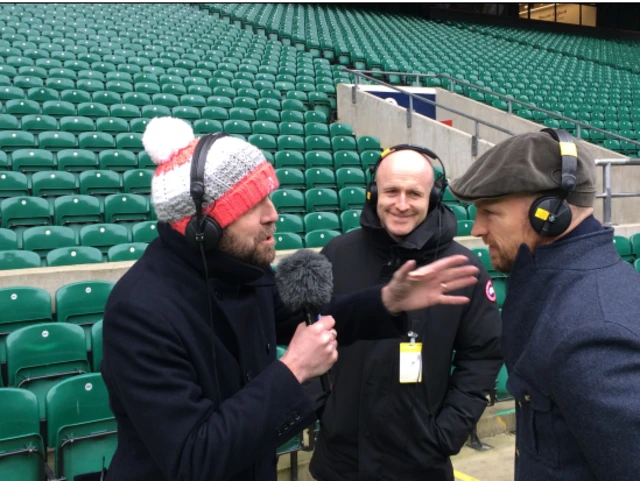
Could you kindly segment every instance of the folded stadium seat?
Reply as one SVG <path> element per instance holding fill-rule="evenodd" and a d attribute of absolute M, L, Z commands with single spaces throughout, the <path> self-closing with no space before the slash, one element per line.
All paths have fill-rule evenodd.
<path fill-rule="evenodd" d="M 126 132 L 115 135 L 116 147 L 121 150 L 125 150 L 137 152 L 144 150 L 142 139 L 143 134 L 139 133 L 134 133 Z"/>
<path fill-rule="evenodd" d="M 23 99 L 15 99 L 13 100 L 9 100 L 4 102 L 5 106 L 5 113 L 13 115 L 21 116 L 29 114 L 41 114 L 41 104 L 33 100 Z"/>
<path fill-rule="evenodd" d="M 366 150 L 368 151 L 363 151 L 360 155 L 361 164 L 365 171 L 374 166 L 380 156 L 381 152 L 377 150 Z"/>
<path fill-rule="evenodd" d="M 76 111 L 76 105 L 72 103 L 67 101 L 57 100 L 53 100 L 49 101 L 45 101 L 42 105 L 42 114 L 49 115 L 55 118 L 60 118 L 66 116 L 75 116 L 77 112 Z"/>
<path fill-rule="evenodd" d="M 342 232 L 345 233 L 351 230 L 355 229 L 360 228 L 360 220 L 361 210 L 348 210 L 341 212 L 340 217 L 342 228 Z"/>
<path fill-rule="evenodd" d="M 59 226 L 38 226 L 29 228 L 24 231 L 22 236 L 23 240 L 23 249 L 37 253 L 41 257 L 43 266 L 47 254 L 52 250 L 58 248 L 76 246 L 76 236 L 73 230 L 67 227 Z"/>
<path fill-rule="evenodd" d="M 242 107 L 236 106 L 238 107 L 233 107 L 228 110 L 230 120 L 239 120 L 251 122 L 255 121 L 256 119 L 254 111 L 250 108 Z"/>
<path fill-rule="evenodd" d="M 135 242 L 149 243 L 158 237 L 157 228 L 157 221 L 145 221 L 134 224 L 131 228 L 132 241 Z"/>
<path fill-rule="evenodd" d="M 25 131 L 15 130 L 6 130 L 4 131 L 0 131 L 0 149 L 6 153 L 10 153 L 18 149 L 37 148 L 36 137 L 31 133 Z"/>
<path fill-rule="evenodd" d="M 252 130 L 254 134 L 265 134 L 275 136 L 279 135 L 279 127 L 277 123 L 269 121 L 253 121 L 252 124 Z"/>
<path fill-rule="evenodd" d="M 55 197 L 63 195 L 70 195 L 78 193 L 78 180 L 76 175 L 72 173 L 63 171 L 39 171 L 32 174 L 32 192 L 35 197 L 42 197 L 47 199 L 50 205 L 51 212 L 53 215 L 53 204 Z"/>
<path fill-rule="evenodd" d="M 78 232 L 81 225 L 103 222 L 103 218 L 99 199 L 93 196 L 79 194 L 81 195 L 73 195 L 57 197 L 54 201 L 54 213 L 55 225 L 62 225 L 71 227 Z"/>
<path fill-rule="evenodd" d="M 160 93 L 152 95 L 152 101 L 154 105 L 160 105 L 172 108 L 176 107 L 180 105 L 180 99 L 175 95 L 167 93 Z"/>
<path fill-rule="evenodd" d="M 81 172 L 85 170 L 94 169 L 98 168 L 99 164 L 97 155 L 93 152 L 88 150 L 71 149 L 67 150 L 61 150 L 56 154 L 58 169 L 70 172 Z"/>
<path fill-rule="evenodd" d="M 281 135 L 277 137 L 278 145 L 278 149 L 282 151 L 286 150 L 290 150 L 303 152 L 305 149 L 305 142 L 304 137 L 300 136 L 292 135 Z"/>
<path fill-rule="evenodd" d="M 300 169 L 290 168 L 279 168 L 275 171 L 280 184 L 280 187 L 286 189 L 292 189 L 305 190 L 305 178 L 303 173 Z"/>
<path fill-rule="evenodd" d="M 318 122 L 307 122 L 305 125 L 305 133 L 307 136 L 311 136 L 315 135 L 329 137 L 329 130 L 327 124 Z"/>
<path fill-rule="evenodd" d="M 158 83 L 147 81 L 142 82 L 138 82 L 134 84 L 134 88 L 135 92 L 140 93 L 144 93 L 150 95 L 156 94 L 161 92 L 161 88 Z"/>
<path fill-rule="evenodd" d="M 130 151 L 118 149 L 108 149 L 100 151 L 99 156 L 99 164 L 101 170 L 112 170 L 116 172 L 123 172 L 132 169 L 138 168 L 138 160 L 136 155 Z"/>
<path fill-rule="evenodd" d="M 140 108 L 136 105 L 128 104 L 115 104 L 110 106 L 110 116 L 124 118 L 128 119 L 133 118 L 141 117 L 141 112 Z"/>
<path fill-rule="evenodd" d="M 255 89 L 259 90 L 260 95 L 260 99 L 266 99 L 277 100 L 278 104 L 282 98 L 281 92 L 272 88 L 268 88 L 261 86 L 255 85 L 259 82 L 255 82 L 254 87 Z M 266 82 L 261 82 L 264 83 Z"/>
<path fill-rule="evenodd" d="M 358 153 L 359 152 L 362 155 L 364 152 L 373 150 L 379 152 L 381 149 L 380 142 L 379 138 L 371 136 L 361 136 L 356 139 Z"/>
<path fill-rule="evenodd" d="M 325 167 L 313 167 L 306 169 L 305 174 L 306 188 L 310 189 L 313 188 L 330 188 L 334 189 L 337 187 L 336 178 L 333 170 Z"/>
<path fill-rule="evenodd" d="M 255 111 L 257 121 L 261 121 L 280 122 L 281 118 L 281 115 L 279 111 L 274 109 L 268 108 L 260 108 Z"/>
<path fill-rule="evenodd" d="M 46 462 L 46 453 L 40 431 L 40 419 L 38 407 L 38 399 L 34 393 L 21 388 L 1 388 L 0 393 L 0 403 L 3 407 L 3 415 L 0 419 L 0 450 L 3 454 L 2 465 L 3 478 L 28 481 L 41 479 L 43 472 L 43 467 Z M 25 449 L 26 445 L 30 449 Z"/>
<path fill-rule="evenodd" d="M 304 217 L 305 232 L 308 233 L 319 230 L 333 230 L 340 231 L 340 220 L 337 214 L 333 212 L 325 212 L 319 211 L 306 214 Z M 309 241 L 305 242 L 309 247 Z"/>
<path fill-rule="evenodd" d="M 349 124 L 338 122 L 329 125 L 330 133 L 331 137 L 342 136 L 354 136 L 352 128 Z"/>
<path fill-rule="evenodd" d="M 7 171 L 11 169 L 11 162 L 10 158 L 5 151 L 0 151 L 0 171 Z"/>
<path fill-rule="evenodd" d="M 629 262 L 633 261 L 634 257 L 630 240 L 626 237 L 618 235 L 614 235 L 613 242 L 615 248 L 618 253 L 624 261 Z"/>
<path fill-rule="evenodd" d="M 457 235 L 460 236 L 469 236 L 471 235 L 471 231 L 473 227 L 474 222 L 471 220 L 458 220 L 457 223 Z"/>
<path fill-rule="evenodd" d="M 35 197 L 23 196 L 19 196 L 5 199 L 0 202 L 0 211 L 2 214 L 2 227 L 8 228 L 38 226 L 39 225 L 50 225 L 51 221 L 48 202 L 44 199 Z"/>
<path fill-rule="evenodd" d="M 140 92 L 127 92 L 122 95 L 122 104 L 133 105 L 139 107 L 147 105 L 151 103 L 151 97 L 148 93 Z"/>
<path fill-rule="evenodd" d="M 104 215 L 106 223 L 137 222 L 151 220 L 147 198 L 138 194 L 124 193 L 126 194 L 116 194 L 108 196 L 104 199 Z"/>
<path fill-rule="evenodd" d="M 46 257 L 46 265 L 50 267 L 55 266 L 60 266 L 102 263 L 103 259 L 102 253 L 97 248 L 82 246 L 77 246 L 75 247 L 67 247 L 55 249 L 49 252 Z"/>
<path fill-rule="evenodd" d="M 96 130 L 102 132 L 108 132 L 114 134 L 121 133 L 129 131 L 129 122 L 125 119 L 114 117 L 102 117 L 95 120 L 95 128 L 88 128 L 84 131 L 89 131 Z M 63 120 L 61 119 L 61 125 Z"/>
<path fill-rule="evenodd" d="M 460 205 L 446 204 L 446 205 L 455 215 L 457 220 L 460 221 L 464 221 L 469 220 L 467 211 L 465 207 Z"/>
<path fill-rule="evenodd" d="M 9 250 L 13 250 L 18 249 L 18 241 L 16 232 L 10 229 L 0 228 L 0 251 Z"/>
<path fill-rule="evenodd" d="M 286 232 L 298 234 L 303 234 L 305 230 L 302 216 L 297 214 L 279 214 L 277 223 L 276 224 L 276 232 L 279 233 Z"/>
<path fill-rule="evenodd" d="M 280 133 L 282 135 L 289 135 L 304 136 L 304 126 L 302 123 L 294 122 L 282 122 L 279 127 Z"/>
<path fill-rule="evenodd" d="M 60 118 L 60 124 L 59 131 L 66 132 L 77 133 L 91 131 L 95 130 L 95 126 L 94 122 L 91 118 L 82 116 L 67 116 Z M 56 130 L 55 124 L 52 128 L 45 130 Z"/>
<path fill-rule="evenodd" d="M 356 143 L 355 139 L 351 136 L 343 136 L 337 135 L 339 136 L 332 136 L 331 141 L 332 147 L 334 151 L 349 150 L 356 151 Z"/>
<path fill-rule="evenodd" d="M 29 194 L 29 190 L 28 179 L 26 175 L 20 172 L 6 171 L 0 172 L 0 198 L 8 198 L 21 195 L 28 196 Z"/>
<path fill-rule="evenodd" d="M 110 409 L 108 393 L 100 372 L 76 376 L 65 380 L 52 387 L 46 396 L 47 444 L 50 448 L 55 448 L 56 458 L 56 468 L 55 475 L 67 479 L 77 479 L 84 474 L 100 471 L 103 466 L 108 466 L 117 446 L 117 424 Z"/>
<path fill-rule="evenodd" d="M 149 122 L 149 119 L 145 118 L 133 118 L 135 119 L 130 119 L 129 124 L 129 128 L 131 132 L 142 133 L 144 133 Z"/>
<path fill-rule="evenodd" d="M 365 175 L 362 169 L 357 166 L 346 167 L 338 168 L 338 165 L 336 163 L 336 169 L 335 176 L 336 174 L 337 185 L 338 189 L 354 186 L 355 187 L 363 187 L 365 184 Z"/>
<path fill-rule="evenodd" d="M 336 237 L 342 233 L 338 230 L 315 230 L 311 232 L 307 232 L 305 235 L 305 244 L 307 248 L 321 248 L 325 246 L 330 240 Z"/>
<path fill-rule="evenodd" d="M 327 123 L 328 119 L 326 115 L 324 113 L 316 111 L 308 111 L 304 113 L 304 121 L 308 123 L 310 122 Z"/>
<path fill-rule="evenodd" d="M 229 120 L 229 113 L 227 109 L 223 107 L 215 106 L 208 106 L 201 109 L 201 117 L 204 119 L 223 121 Z"/>
<path fill-rule="evenodd" d="M 221 132 L 223 131 L 223 125 L 217 120 L 202 119 L 194 120 L 193 126 L 195 134 L 209 134 Z"/>
<path fill-rule="evenodd" d="M 85 373 L 90 372 L 90 366 L 88 362 L 85 344 L 84 333 L 81 327 L 68 324 L 53 322 L 47 322 L 24 327 L 9 334 L 6 339 L 8 381 L 9 385 L 28 390 L 35 394 L 38 401 L 38 410 L 41 428 L 46 419 L 45 397 L 48 390 L 63 379 Z"/>
<path fill-rule="evenodd" d="M 261 134 L 253 134 L 248 137 L 248 142 L 266 152 L 275 153 L 277 149 L 277 142 L 275 137 L 271 135 Z"/>
<path fill-rule="evenodd" d="M 258 90 L 250 86 L 248 87 L 238 88 L 238 97 L 235 98 L 234 103 L 242 99 L 251 99 L 257 102 L 260 98 L 260 94 Z M 258 107 L 249 107 L 247 104 L 247 107 L 252 108 L 256 108 Z M 238 80 L 234 80 L 235 83 Z M 243 106 L 242 104 L 237 106 Z"/>
<path fill-rule="evenodd" d="M 104 104 L 91 101 L 93 102 L 82 103 L 78 104 L 77 109 L 77 115 L 92 118 L 106 117 L 110 115 L 108 106 Z M 75 111 L 74 113 L 68 114 L 64 115 L 76 115 Z"/>
<path fill-rule="evenodd" d="M 303 239 L 299 234 L 288 232 L 280 232 L 276 233 L 274 237 L 276 250 L 295 250 L 299 249 L 304 248 L 304 244 Z"/>
<path fill-rule="evenodd" d="M 262 98 L 257 101 L 257 109 L 272 109 L 278 111 L 282 110 L 281 102 L 280 100 L 271 98 Z"/>
<path fill-rule="evenodd" d="M 11 100 L 20 99 L 24 99 L 25 95 L 23 87 L 16 86 L 8 85 L 0 87 L 0 100 L 4 101 Z M 30 85 L 29 87 L 33 88 L 35 87 Z M 15 77 L 14 80 L 18 78 L 19 77 Z"/>
<path fill-rule="evenodd" d="M 94 92 L 105 91 L 105 85 L 103 81 L 98 79 L 78 79 L 76 83 L 76 88 L 83 91 L 92 93 Z"/>
<path fill-rule="evenodd" d="M 156 117 L 171 116 L 171 111 L 168 107 L 155 105 L 148 105 L 141 108 L 141 116 L 150 119 Z"/>
<path fill-rule="evenodd" d="M 54 156 L 50 151 L 41 149 L 20 149 L 12 152 L 12 162 L 14 171 L 18 171 L 27 174 L 45 170 L 47 171 L 56 169 L 56 164 Z M 45 144 L 44 147 L 52 149 Z"/>
<path fill-rule="evenodd" d="M 0 114 L 0 130 L 21 130 L 21 129 L 20 122 L 16 116 L 8 114 Z M 22 117 L 22 121 L 24 122 L 24 118 L 26 117 L 30 119 L 33 119 L 41 116 L 35 115 L 30 115 Z M 33 130 L 23 126 L 22 130 Z M 48 130 L 48 128 L 43 128 L 42 130 Z M 55 119 L 53 119 L 54 123 L 55 125 Z"/>
<path fill-rule="evenodd" d="M 47 131 L 38 133 L 38 144 L 40 148 L 55 152 L 66 149 L 72 149 L 78 147 L 78 141 L 75 135 L 71 132 L 55 131 Z"/>
<path fill-rule="evenodd" d="M 286 92 L 285 99 L 296 100 L 300 102 L 305 108 L 304 110 L 307 110 L 308 104 L 308 96 L 306 92 L 301 90 L 291 90 Z M 292 110 L 300 110 L 297 108 L 289 108 Z"/>
<path fill-rule="evenodd" d="M 124 191 L 128 193 L 151 195 L 151 182 L 155 171 L 151 169 L 134 169 L 123 172 Z"/>
<path fill-rule="evenodd" d="M 127 243 L 125 244 L 115 245 L 109 249 L 107 256 L 109 262 L 136 261 L 141 257 L 148 245 L 147 243 Z"/>
<path fill-rule="evenodd" d="M 234 134 L 247 135 L 251 134 L 251 125 L 248 121 L 242 120 L 225 120 L 223 123 L 223 131 L 228 134 Z"/>
<path fill-rule="evenodd" d="M 333 155 L 335 168 L 337 169 L 348 166 L 360 167 L 361 163 L 360 157 L 356 151 L 350 150 L 342 150 L 340 151 L 336 151 Z"/>
<path fill-rule="evenodd" d="M 44 83 L 43 79 L 36 77 L 18 75 L 13 78 L 13 88 L 11 89 L 5 88 L 0 90 L 0 97 L 2 100 L 21 99 L 25 97 L 24 92 L 32 88 L 37 88 L 44 87 Z M 47 88 L 51 88 L 48 84 Z"/>
<path fill-rule="evenodd" d="M 80 228 L 79 233 L 79 245 L 84 246 L 93 247 L 99 249 L 103 256 L 103 260 L 107 261 L 107 253 L 109 248 L 118 244 L 130 242 L 129 232 L 124 225 L 116 224 L 102 224 L 96 224 L 86 225 Z"/>
<path fill-rule="evenodd" d="M 72 89 L 69 89 L 61 91 L 60 96 L 60 101 L 69 102 L 75 104 L 92 101 L 92 97 L 90 93 L 82 90 Z"/>
<path fill-rule="evenodd" d="M 207 105 L 205 96 L 199 94 L 189 93 L 189 94 L 180 96 L 180 105 L 184 106 L 193 107 L 204 107 Z M 207 96 L 210 96 L 210 92 L 206 92 Z"/>
<path fill-rule="evenodd" d="M 279 189 L 270 194 L 270 197 L 277 211 L 280 213 L 305 214 L 306 212 L 305 199 L 301 191 L 289 189 Z"/>
<path fill-rule="evenodd" d="M 338 199 L 338 195 L 334 190 L 325 188 L 312 188 L 305 191 L 306 207 L 307 212 L 315 212 L 319 211 L 332 212 L 340 212 L 340 205 Z"/>
<path fill-rule="evenodd" d="M 294 151 L 280 151 L 275 153 L 274 157 L 275 167 L 278 168 L 297 168 L 303 170 L 305 166 L 304 156 L 303 156 L 302 152 Z"/>
<path fill-rule="evenodd" d="M 96 152 L 106 149 L 114 149 L 116 145 L 113 135 L 105 132 L 83 132 L 78 135 L 78 145 L 81 150 L 90 150 Z"/>

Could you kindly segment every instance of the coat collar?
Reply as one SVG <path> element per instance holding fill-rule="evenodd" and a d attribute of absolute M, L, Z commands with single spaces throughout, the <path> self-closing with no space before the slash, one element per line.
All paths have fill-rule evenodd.
<path fill-rule="evenodd" d="M 513 273 L 528 269 L 572 269 L 577 270 L 605 268 L 620 261 L 620 257 L 613 244 L 614 229 L 609 227 L 603 227 L 593 218 L 588 218 L 573 231 L 566 236 L 550 244 L 537 247 L 534 256 L 526 244 L 521 245 L 514 264 Z"/>
<path fill-rule="evenodd" d="M 427 259 L 447 248 L 451 243 L 457 231 L 457 221 L 452 211 L 442 204 L 428 214 L 425 220 L 413 231 L 399 243 L 392 239 L 381 224 L 377 213 L 369 203 L 365 203 L 361 215 L 360 224 L 364 231 L 371 236 L 375 248 L 387 255 L 391 253 L 392 257 L 399 259 Z"/>
<path fill-rule="evenodd" d="M 274 281 L 271 269 L 263 268 L 243 262 L 218 250 L 213 250 L 205 253 L 205 259 L 209 277 L 229 286 L 239 286 L 244 284 L 259 285 L 271 285 Z M 188 245 L 183 235 L 176 231 L 167 223 L 158 222 L 158 232 L 162 245 L 172 250 L 185 262 L 200 273 L 203 278 L 205 274 L 201 253 Z"/>

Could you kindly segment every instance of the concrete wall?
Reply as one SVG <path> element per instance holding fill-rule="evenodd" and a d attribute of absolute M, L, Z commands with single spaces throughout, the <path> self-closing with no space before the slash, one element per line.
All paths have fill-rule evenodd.
<path fill-rule="evenodd" d="M 407 112 L 405 108 L 393 105 L 382 100 L 377 96 L 360 91 L 356 91 L 356 104 L 352 103 L 351 86 L 344 84 L 338 84 L 338 117 L 340 121 L 351 124 L 356 135 L 371 135 L 379 138 L 383 147 L 404 143 L 412 143 L 428 147 L 437 153 L 445 165 L 448 177 L 453 178 L 462 174 L 476 157 L 472 155 L 472 135 L 457 129 L 449 127 L 435 120 L 413 113 L 411 128 L 407 128 Z M 478 145 L 478 156 L 491 148 L 494 144 L 481 140 Z"/>
<path fill-rule="evenodd" d="M 471 140 L 475 132 L 475 122 L 441 108 L 436 108 L 436 121 L 417 114 L 412 115 L 412 127 L 407 129 L 405 108 L 392 105 L 371 94 L 356 91 L 356 104 L 352 103 L 351 85 L 338 84 L 338 120 L 350 123 L 357 135 L 371 135 L 379 137 L 383 147 L 405 142 L 412 142 L 430 147 L 440 156 L 447 168 L 447 174 L 451 179 L 460 176 L 478 156 L 471 155 Z M 435 99 L 438 103 L 504 128 L 516 134 L 541 130 L 545 126 L 527 120 L 439 88 Z M 640 166 L 618 166 L 612 168 L 612 182 L 613 192 L 640 192 Z M 612 220 L 614 226 L 640 223 L 640 198 L 613 199 Z M 479 155 L 510 135 L 481 125 L 479 130 L 478 151 Z M 592 144 L 596 158 L 625 158 L 622 155 Z M 603 200 L 596 200 L 595 214 L 598 219 L 603 220 Z M 598 193 L 603 193 L 603 167 L 598 167 Z M 453 120 L 453 129 L 439 122 L 441 120 Z"/>

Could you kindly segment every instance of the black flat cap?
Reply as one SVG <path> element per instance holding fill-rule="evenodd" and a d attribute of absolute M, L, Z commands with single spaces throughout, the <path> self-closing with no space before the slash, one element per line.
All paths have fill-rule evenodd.
<path fill-rule="evenodd" d="M 452 181 L 449 187 L 454 196 L 465 202 L 472 202 L 482 199 L 496 198 L 512 194 L 557 191 L 561 189 L 562 160 L 559 142 L 546 132 L 534 132 L 514 136 L 496 145 L 476 160 L 462 176 Z M 575 190 L 567 196 L 567 202 L 577 206 L 590 207 L 594 204 L 596 193 L 596 169 L 594 153 L 587 143 L 573 138 L 577 148 L 577 181 Z"/>

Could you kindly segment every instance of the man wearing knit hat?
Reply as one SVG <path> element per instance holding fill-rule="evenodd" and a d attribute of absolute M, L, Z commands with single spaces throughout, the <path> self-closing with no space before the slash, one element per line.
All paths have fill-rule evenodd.
<path fill-rule="evenodd" d="M 190 125 L 176 118 L 160 118 L 151 120 L 142 139 L 146 150 L 158 166 L 152 181 L 152 200 L 158 220 L 158 237 L 114 287 L 104 314 L 102 371 L 118 426 L 118 447 L 109 467 L 106 481 L 276 481 L 276 448 L 315 421 L 314 405 L 305 395 L 300 384 L 327 371 L 337 359 L 337 336 L 345 345 L 359 338 L 374 339 L 397 336 L 407 328 L 402 311 L 437 303 L 465 304 L 469 299 L 444 293 L 476 282 L 477 267 L 460 265 L 467 259 L 452 257 L 413 272 L 410 263 L 389 284 L 332 300 L 326 309 L 334 318 L 326 315 L 307 327 L 301 314 L 288 311 L 279 298 L 270 266 L 275 256 L 273 237 L 277 213 L 268 195 L 278 187 L 276 174 L 259 149 L 240 139 L 223 135 L 196 139 Z M 276 344 L 289 344 L 286 354 L 276 361 Z"/>
<path fill-rule="evenodd" d="M 640 396 L 640 275 L 618 255 L 613 245 L 613 229 L 603 227 L 593 216 L 596 187 L 595 158 L 587 143 L 573 139 L 566 131 L 546 129 L 540 132 L 517 135 L 495 146 L 473 163 L 466 173 L 451 183 L 451 191 L 459 199 L 476 204 L 477 212 L 472 234 L 481 238 L 488 245 L 492 264 L 496 270 L 510 273 L 507 296 L 503 309 L 503 350 L 509 377 L 507 387 L 516 400 L 517 432 L 515 458 L 515 481 L 574 481 L 635 480 L 640 469 Z"/>

